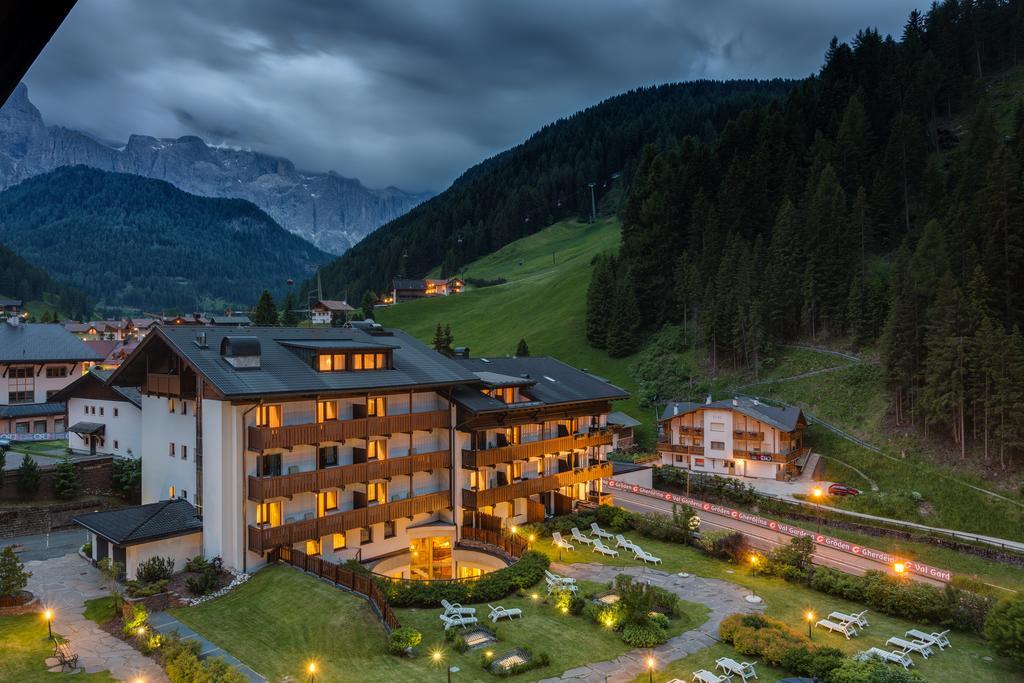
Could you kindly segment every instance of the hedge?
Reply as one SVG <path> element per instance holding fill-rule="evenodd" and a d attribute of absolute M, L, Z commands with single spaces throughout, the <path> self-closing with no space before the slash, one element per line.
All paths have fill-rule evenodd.
<path fill-rule="evenodd" d="M 375 575 L 374 579 L 387 601 L 394 607 L 435 607 L 440 605 L 443 598 L 451 602 L 470 603 L 488 602 L 498 600 L 519 590 L 523 590 L 533 586 L 541 580 L 550 563 L 549 559 L 544 553 L 527 550 L 517 562 L 507 567 L 485 574 L 478 579 L 451 581 L 425 581 L 389 579 Z"/>

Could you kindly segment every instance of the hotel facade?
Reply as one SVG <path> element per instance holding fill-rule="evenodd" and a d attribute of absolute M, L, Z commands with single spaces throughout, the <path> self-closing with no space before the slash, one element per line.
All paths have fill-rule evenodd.
<path fill-rule="evenodd" d="M 369 323 L 343 328 L 251 328 L 237 330 L 162 326 L 148 336 L 108 380 L 112 387 L 137 387 L 141 402 L 142 508 L 152 511 L 152 539 L 136 531 L 128 538 L 117 516 L 149 514 L 139 508 L 90 514 L 77 520 L 93 534 L 94 560 L 109 556 L 125 563 L 130 578 L 141 558 L 172 555 L 179 564 L 189 555 L 221 556 L 227 566 L 247 572 L 264 565 L 274 548 L 288 547 L 335 562 L 356 560 L 380 574 L 406 578 L 441 579 L 476 576 L 504 565 L 499 555 L 462 540 L 473 529 L 496 531 L 601 500 L 601 479 L 612 475 L 606 456 L 613 442 L 607 419 L 613 401 L 628 395 L 606 381 L 549 358 L 446 358 L 403 333 Z M 191 518 L 180 513 L 185 502 L 195 511 Z"/>

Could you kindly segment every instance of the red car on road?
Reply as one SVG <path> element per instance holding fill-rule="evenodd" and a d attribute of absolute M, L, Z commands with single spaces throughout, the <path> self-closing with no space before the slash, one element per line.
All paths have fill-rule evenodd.
<path fill-rule="evenodd" d="M 838 483 L 833 483 L 828 488 L 829 495 L 835 495 L 839 496 L 846 495 L 851 495 L 855 496 L 860 494 L 859 490 L 853 487 Z"/>

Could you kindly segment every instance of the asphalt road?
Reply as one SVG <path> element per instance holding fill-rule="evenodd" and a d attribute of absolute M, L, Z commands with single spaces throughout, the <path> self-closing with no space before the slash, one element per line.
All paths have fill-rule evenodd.
<path fill-rule="evenodd" d="M 763 551 L 769 551 L 780 545 L 787 545 L 792 537 L 724 516 L 701 510 L 699 514 L 702 531 L 725 529 L 739 531 L 746 536 L 753 547 Z M 889 565 L 863 557 L 856 556 L 821 545 L 815 545 L 812 561 L 817 564 L 829 567 L 853 574 L 862 575 L 869 570 L 880 570 L 891 573 L 892 569 Z M 616 489 L 613 493 L 616 504 L 631 511 L 642 512 L 656 512 L 672 515 L 672 503 L 633 494 Z M 916 575 L 911 575 L 914 580 L 939 586 L 945 586 L 943 582 Z"/>
<path fill-rule="evenodd" d="M 76 552 L 87 539 L 87 534 L 84 529 L 77 528 L 44 534 L 7 538 L 0 538 L 0 548 L 10 545 L 15 545 L 17 554 L 22 561 L 43 560 L 59 557 Z"/>

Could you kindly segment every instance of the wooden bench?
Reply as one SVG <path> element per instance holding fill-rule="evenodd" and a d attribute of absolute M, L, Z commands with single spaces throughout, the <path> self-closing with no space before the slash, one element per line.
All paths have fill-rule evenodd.
<path fill-rule="evenodd" d="M 78 654 L 74 653 L 67 642 L 55 643 L 54 652 L 54 656 L 59 660 L 62 670 L 65 668 L 76 669 L 78 665 Z"/>

